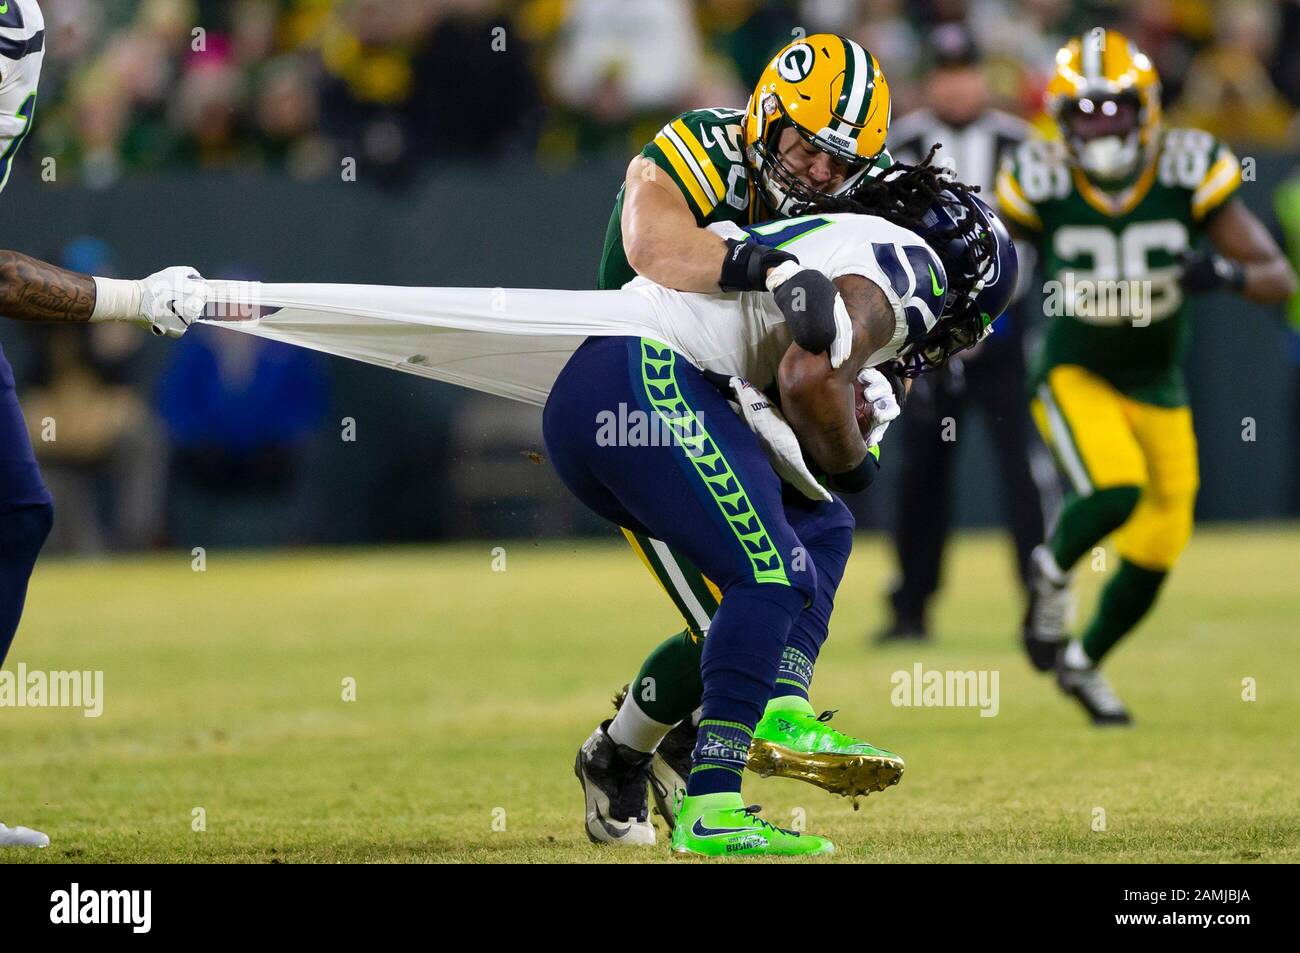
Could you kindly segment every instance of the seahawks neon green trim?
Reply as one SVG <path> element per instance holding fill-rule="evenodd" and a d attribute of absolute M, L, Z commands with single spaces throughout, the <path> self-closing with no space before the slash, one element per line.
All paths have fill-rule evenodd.
<path fill-rule="evenodd" d="M 645 393 L 651 405 L 673 433 L 695 471 L 700 476 L 727 523 L 749 559 L 755 582 L 790 585 L 781 556 L 737 476 L 700 419 L 682 397 L 675 373 L 676 353 L 666 345 L 643 337 L 640 341 L 642 380 Z"/>

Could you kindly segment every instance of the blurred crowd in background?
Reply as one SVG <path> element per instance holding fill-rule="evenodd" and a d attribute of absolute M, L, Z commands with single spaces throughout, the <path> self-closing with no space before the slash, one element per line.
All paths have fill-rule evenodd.
<path fill-rule="evenodd" d="M 1284 147 L 1295 140 L 1300 86 L 1300 2 L 1286 0 L 634 0 L 42 0 L 49 33 L 38 120 L 26 158 L 55 157 L 60 179 L 103 187 L 131 172 L 176 168 L 276 168 L 303 180 L 337 175 L 342 156 L 355 157 L 369 173 L 399 185 L 433 162 L 534 156 L 559 165 L 597 151 L 632 154 L 672 115 L 693 106 L 743 105 L 763 64 L 798 29 L 844 33 L 862 42 L 884 65 L 894 91 L 896 117 L 916 104 L 917 81 L 927 72 L 926 34 L 939 22 L 966 20 L 985 52 L 992 86 L 1004 109 L 1035 115 L 1055 50 L 1066 36 L 1101 22 L 1121 27 L 1152 55 L 1165 81 L 1173 121 L 1204 128 L 1240 147 Z"/>
<path fill-rule="evenodd" d="M 1120 27 L 1143 44 L 1161 70 L 1171 121 L 1206 128 L 1243 151 L 1294 152 L 1300 128 L 1300 0 L 466 0 L 40 0 L 47 24 L 46 57 L 35 124 L 9 188 L 106 189 L 133 177 L 227 171 L 337 182 L 342 160 L 355 158 L 359 178 L 389 194 L 417 187 L 420 176 L 456 166 L 535 162 L 556 173 L 592 157 L 630 158 L 669 117 L 694 106 L 743 106 L 763 65 L 798 29 L 849 34 L 875 53 L 891 81 L 895 119 L 917 106 L 929 68 L 927 40 L 936 24 L 963 20 L 977 40 L 996 105 L 1034 120 L 1055 51 L 1065 37 L 1100 23 Z M 24 408 L 59 512 L 50 548 L 86 552 L 203 540 L 212 545 L 574 531 L 583 520 L 555 481 L 540 483 L 518 450 L 530 442 L 536 422 L 499 401 L 457 395 L 456 414 L 413 456 L 396 437 L 383 500 L 393 509 L 388 522 L 359 515 L 350 524 L 337 501 L 312 501 L 313 441 L 340 440 L 330 402 L 338 377 L 318 355 L 231 333 L 195 333 L 165 349 L 130 327 L 103 325 L 92 328 L 27 328 L 25 360 L 15 361 Z M 112 248 L 98 237 L 71 236 L 54 257 L 76 271 L 115 275 Z M 409 499 L 425 500 L 434 474 L 456 505 L 454 514 L 412 520 Z M 1300 248 L 1299 177 L 1288 199 Z M 1296 369 L 1300 381 L 1300 335 L 1294 335 Z M 55 421 L 59 439 L 40 436 Z M 440 417 L 408 420 L 413 428 Z"/>

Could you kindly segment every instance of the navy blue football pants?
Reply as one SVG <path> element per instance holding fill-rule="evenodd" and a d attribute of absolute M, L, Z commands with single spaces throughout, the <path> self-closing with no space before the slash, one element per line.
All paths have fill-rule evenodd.
<path fill-rule="evenodd" d="M 839 580 L 851 541 L 852 518 L 840 500 L 818 505 L 784 499 L 782 485 L 753 433 L 697 368 L 664 345 L 644 338 L 591 338 L 580 347 L 558 377 L 545 408 L 543 425 L 548 454 L 562 481 L 589 508 L 615 524 L 662 541 L 685 554 L 723 594 L 703 647 L 701 740 L 713 736 L 712 766 L 728 769 L 711 775 L 738 789 L 747 740 L 773 690 L 781 657 L 794 623 L 808 611 L 818 616 L 805 622 L 824 631 L 834 593 L 818 586 L 819 561 Z M 689 791 L 697 792 L 693 772 Z M 697 746 L 696 771 L 702 766 Z"/>
<path fill-rule="evenodd" d="M 0 349 L 0 663 L 3 663 L 20 621 L 30 576 L 40 550 L 51 529 L 53 511 L 51 497 L 42 480 L 15 391 L 12 370 Z"/>

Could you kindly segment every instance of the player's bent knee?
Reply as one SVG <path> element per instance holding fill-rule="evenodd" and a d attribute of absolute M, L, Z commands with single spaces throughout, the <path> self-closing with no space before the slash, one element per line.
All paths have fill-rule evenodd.
<path fill-rule="evenodd" d="M 773 549 L 761 560 L 752 558 L 745 570 L 732 575 L 730 581 L 722 587 L 722 602 L 733 593 L 742 589 L 771 599 L 784 598 L 782 593 L 794 592 L 805 606 L 814 599 L 817 591 L 818 572 L 813 553 L 796 537 L 788 548 Z"/>
<path fill-rule="evenodd" d="M 828 574 L 836 580 L 841 579 L 852 550 L 853 540 L 853 526 L 836 525 L 824 528 L 813 534 L 802 534 L 807 553 L 818 568 L 818 573 L 824 575 Z M 819 578 L 813 581 L 819 583 L 823 581 Z"/>
<path fill-rule="evenodd" d="M 737 581 L 724 590 L 723 604 L 730 597 L 740 596 L 744 598 L 761 600 L 780 606 L 793 616 L 797 616 L 813 597 L 815 590 L 807 591 L 801 586 L 771 581 L 761 581 L 753 579 L 743 579 Z M 811 574 L 815 586 L 815 568 Z"/>
<path fill-rule="evenodd" d="M 1156 570 L 1168 570 L 1173 566 L 1190 540 L 1193 531 L 1194 495 L 1183 498 L 1158 502 L 1144 501 L 1130 521 L 1115 537 L 1116 548 L 1123 559 L 1145 568 Z"/>

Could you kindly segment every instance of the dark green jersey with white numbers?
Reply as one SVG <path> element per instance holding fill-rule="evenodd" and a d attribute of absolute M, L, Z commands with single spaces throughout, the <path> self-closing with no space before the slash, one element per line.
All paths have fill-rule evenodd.
<path fill-rule="evenodd" d="M 736 109 L 700 109 L 684 113 L 665 125 L 640 154 L 649 159 L 679 187 L 701 228 L 717 222 L 730 221 L 744 226 L 767 218 L 766 208 L 758 198 L 743 156 L 742 131 L 744 111 Z M 627 260 L 622 241 L 621 224 L 624 194 L 620 187 L 608 226 L 601 260 L 598 287 L 604 289 L 620 287 L 636 275 Z M 888 168 L 891 162 L 886 151 L 876 162 L 876 169 Z"/>
<path fill-rule="evenodd" d="M 1180 406 L 1187 401 L 1181 366 L 1189 335 L 1189 321 L 1179 278 L 1178 256 L 1196 243 L 1211 215 L 1224 205 L 1242 181 L 1238 160 L 1228 147 L 1198 129 L 1164 129 L 1153 160 L 1126 189 L 1116 192 L 1101 191 L 1070 163 L 1062 143 L 1037 139 L 1022 144 L 999 172 L 997 194 L 1003 213 L 1036 237 L 1046 279 L 1044 309 L 1049 322 L 1035 377 L 1041 380 L 1055 365 L 1079 365 L 1097 374 L 1134 399 L 1162 406 Z"/>

